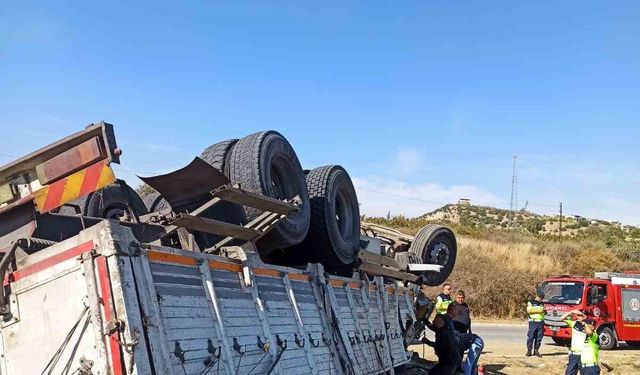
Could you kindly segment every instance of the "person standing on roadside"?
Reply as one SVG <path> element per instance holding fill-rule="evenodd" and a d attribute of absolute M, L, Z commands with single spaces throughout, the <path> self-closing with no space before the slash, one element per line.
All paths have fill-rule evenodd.
<path fill-rule="evenodd" d="M 528 301 L 526 311 L 528 315 L 527 349 L 526 356 L 531 356 L 533 350 L 533 355 L 540 357 L 542 356 L 539 351 L 543 337 L 544 321 L 544 305 L 542 301 L 544 298 L 544 291 L 538 290 L 535 299 Z"/>
<path fill-rule="evenodd" d="M 599 358 L 599 336 L 595 329 L 595 323 L 593 319 L 584 319 L 583 322 L 586 338 L 581 351 L 581 362 L 580 375 L 600 375 Z"/>
<path fill-rule="evenodd" d="M 456 296 L 454 304 L 456 309 L 456 314 L 453 320 L 454 327 L 458 332 L 465 333 L 471 333 L 471 327 L 470 310 L 468 305 L 466 302 L 466 296 L 464 290 L 457 290 Z"/>
<path fill-rule="evenodd" d="M 447 313 L 447 309 L 449 305 L 453 302 L 451 296 L 452 287 L 450 283 L 445 283 L 442 288 L 443 292 L 437 296 L 435 308 L 437 313 L 443 315 Z"/>
<path fill-rule="evenodd" d="M 564 321 L 571 329 L 571 342 L 567 366 L 565 371 L 565 375 L 577 375 L 580 369 L 581 361 L 581 352 L 586 340 L 586 335 L 584 327 L 585 314 L 578 310 L 572 310 L 565 313 L 560 317 L 560 321 Z M 575 314 L 577 318 L 574 320 L 569 318 L 570 316 Z"/>

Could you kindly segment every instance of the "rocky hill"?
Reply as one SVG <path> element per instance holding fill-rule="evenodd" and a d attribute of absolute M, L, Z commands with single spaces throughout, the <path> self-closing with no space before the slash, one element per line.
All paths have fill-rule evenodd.
<path fill-rule="evenodd" d="M 505 230 L 509 229 L 520 229 L 536 235 L 560 235 L 560 217 L 543 215 L 521 210 L 514 213 L 511 224 L 509 224 L 510 218 L 510 211 L 491 207 L 462 204 L 448 204 L 418 218 L 424 221 L 446 223 L 468 227 Z M 630 241 L 640 240 L 640 228 L 629 225 L 624 225 L 619 222 L 612 222 L 576 216 L 562 216 L 562 236 L 584 236 L 598 232 L 614 230 Z"/>

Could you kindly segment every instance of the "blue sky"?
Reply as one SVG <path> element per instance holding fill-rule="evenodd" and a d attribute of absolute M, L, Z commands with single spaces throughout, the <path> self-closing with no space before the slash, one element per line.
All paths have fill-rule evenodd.
<path fill-rule="evenodd" d="M 528 200 L 531 211 L 553 213 L 562 200 L 567 213 L 640 224 L 638 121 L 640 117 L 640 3 L 636 1 L 597 2 L 569 1 L 524 3 L 508 1 L 324 2 L 320 4 L 284 2 L 98 2 L 22 2 L 0 6 L 0 129 L 3 137 L 0 164 L 101 119 L 113 123 L 125 154 L 117 173 L 137 185 L 133 171 L 149 174 L 181 167 L 210 143 L 264 129 L 277 129 L 289 138 L 306 168 L 332 163 L 345 165 L 356 182 L 363 211 L 369 214 L 402 213 L 414 216 L 465 196 L 477 203 L 509 207 L 512 154 L 518 154 L 519 206 Z"/>

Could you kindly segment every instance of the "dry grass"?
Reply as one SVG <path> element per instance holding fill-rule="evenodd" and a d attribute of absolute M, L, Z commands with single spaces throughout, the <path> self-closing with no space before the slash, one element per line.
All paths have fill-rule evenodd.
<path fill-rule="evenodd" d="M 521 237 L 502 234 L 491 234 L 483 238 L 476 238 L 458 235 L 458 257 L 455 269 L 449 280 L 455 289 L 465 289 L 475 317 L 494 318 L 523 318 L 525 302 L 533 296 L 536 286 L 548 276 L 561 274 L 592 275 L 594 271 L 615 271 L 632 268 L 640 269 L 640 265 L 636 263 L 624 263 L 610 251 L 577 241 L 558 242 L 539 239 L 532 237 Z M 439 288 L 428 288 L 428 295 L 434 295 L 439 292 Z"/>

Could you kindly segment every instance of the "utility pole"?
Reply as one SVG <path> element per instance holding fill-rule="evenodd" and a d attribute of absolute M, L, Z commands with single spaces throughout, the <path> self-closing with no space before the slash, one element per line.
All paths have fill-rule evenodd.
<path fill-rule="evenodd" d="M 512 184 L 511 191 L 510 208 L 509 217 L 508 228 L 512 228 L 514 216 L 514 210 L 517 210 L 517 182 L 516 165 L 517 157 L 515 154 L 513 157 L 513 163 Z"/>
<path fill-rule="evenodd" d="M 562 213 L 563 206 L 562 202 L 560 202 L 559 207 L 559 214 L 560 212 L 559 221 L 559 236 L 561 240 L 562 238 L 562 227 L 563 211 Z"/>

